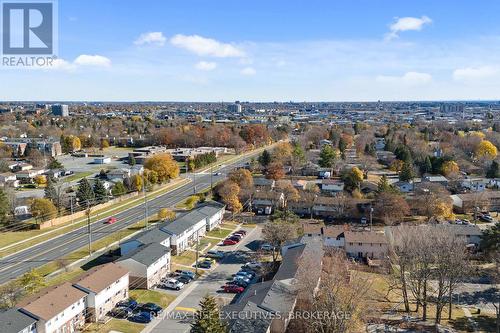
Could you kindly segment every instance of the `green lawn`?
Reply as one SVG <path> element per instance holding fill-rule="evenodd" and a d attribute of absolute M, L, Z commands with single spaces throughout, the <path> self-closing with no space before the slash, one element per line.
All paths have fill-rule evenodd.
<path fill-rule="evenodd" d="M 189 250 L 185 251 L 181 254 L 176 256 L 172 256 L 172 263 L 183 265 L 187 265 L 190 266 L 196 259 L 196 253 L 193 251 Z"/>
<path fill-rule="evenodd" d="M 210 246 L 206 249 L 208 250 L 214 246 L 218 243 L 218 241 L 214 239 L 202 238 L 204 239 L 200 239 L 199 243 L 199 247 L 200 251 L 203 249 L 208 245 Z"/>
<path fill-rule="evenodd" d="M 163 293 L 158 291 L 148 290 L 130 290 L 129 294 L 131 298 L 135 299 L 138 303 L 146 303 L 151 302 L 159 305 L 164 308 L 168 307 L 173 300 L 177 297 L 174 295 Z"/>
<path fill-rule="evenodd" d="M 139 333 L 144 329 L 145 325 L 131 322 L 127 320 L 113 319 L 105 324 L 93 323 L 86 327 L 83 331 L 85 333 L 107 333 L 111 331 L 115 331 L 125 333 Z"/>
<path fill-rule="evenodd" d="M 81 179 L 82 178 L 90 176 L 96 172 L 93 171 L 87 171 L 83 172 L 79 172 L 75 173 L 74 174 L 62 179 L 63 182 L 69 182 Z"/>
<path fill-rule="evenodd" d="M 219 229 L 215 229 L 207 233 L 206 236 L 220 238 L 222 239 L 227 237 L 228 235 L 232 233 L 234 229 L 233 230 Z"/>

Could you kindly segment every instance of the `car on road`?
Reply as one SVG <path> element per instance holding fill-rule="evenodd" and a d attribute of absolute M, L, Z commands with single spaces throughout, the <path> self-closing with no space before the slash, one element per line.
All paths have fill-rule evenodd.
<path fill-rule="evenodd" d="M 195 279 L 195 273 L 191 271 L 185 270 L 176 270 L 175 273 L 182 276 L 185 276 L 191 279 L 191 280 Z"/>
<path fill-rule="evenodd" d="M 260 248 L 261 250 L 266 251 L 273 251 L 274 249 L 274 248 L 271 244 L 265 243 L 267 244 L 262 244 Z"/>
<path fill-rule="evenodd" d="M 237 241 L 230 239 L 226 239 L 223 241 L 223 245 L 234 245 L 238 243 Z"/>
<path fill-rule="evenodd" d="M 145 312 L 149 312 L 153 314 L 155 316 L 157 316 L 162 313 L 163 309 L 163 308 L 158 305 L 154 303 L 146 303 L 140 306 L 139 305 L 139 309 Z"/>
<path fill-rule="evenodd" d="M 216 172 L 212 175 L 217 176 L 219 176 L 223 174 L 220 172 Z"/>
<path fill-rule="evenodd" d="M 106 220 L 105 224 L 113 224 L 117 222 L 117 218 L 115 217 L 110 217 Z"/>
<path fill-rule="evenodd" d="M 138 302 L 133 299 L 127 299 L 129 300 L 124 300 L 117 303 L 116 306 L 118 308 L 126 308 L 132 310 L 136 309 L 138 306 Z"/>
<path fill-rule="evenodd" d="M 227 284 L 223 286 L 223 288 L 224 292 L 229 293 L 242 293 L 245 289 L 246 288 L 233 284 Z"/>
<path fill-rule="evenodd" d="M 132 314 L 132 310 L 129 309 L 124 307 L 118 307 L 111 310 L 106 314 L 110 317 L 111 317 L 119 319 L 123 319 L 127 318 Z"/>
<path fill-rule="evenodd" d="M 146 324 L 151 322 L 153 318 L 152 314 L 150 312 L 146 312 L 144 311 L 129 317 L 128 316 L 128 320 L 133 322 L 140 323 L 144 323 Z"/>
<path fill-rule="evenodd" d="M 210 258 L 219 259 L 223 259 L 224 257 L 224 253 L 223 251 L 213 250 L 208 250 L 205 256 Z"/>
<path fill-rule="evenodd" d="M 179 291 L 180 290 L 184 287 L 184 283 L 181 282 L 176 279 L 169 279 L 164 283 L 160 285 L 162 288 L 167 289 L 171 289 Z"/>
<path fill-rule="evenodd" d="M 261 269 L 262 267 L 261 263 L 257 262 L 249 262 L 245 264 L 244 267 L 247 267 L 251 269 Z"/>

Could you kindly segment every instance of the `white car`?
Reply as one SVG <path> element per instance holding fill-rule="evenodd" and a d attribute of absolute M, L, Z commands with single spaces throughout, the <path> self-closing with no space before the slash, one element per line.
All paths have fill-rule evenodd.
<path fill-rule="evenodd" d="M 261 269 L 262 267 L 263 266 L 259 263 L 257 262 L 249 262 L 244 265 L 244 266 L 249 268 L 252 269 Z"/>
<path fill-rule="evenodd" d="M 179 290 L 180 290 L 184 287 L 184 283 L 181 282 L 175 279 L 169 279 L 161 286 L 168 289 Z"/>

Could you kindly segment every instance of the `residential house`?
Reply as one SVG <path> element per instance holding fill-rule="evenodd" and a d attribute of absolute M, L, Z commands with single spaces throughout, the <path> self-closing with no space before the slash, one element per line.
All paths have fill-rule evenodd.
<path fill-rule="evenodd" d="M 485 191 L 488 184 L 489 184 L 489 180 L 484 178 L 465 178 L 460 181 L 460 186 L 464 189 L 473 192 L 480 192 Z"/>
<path fill-rule="evenodd" d="M 473 213 L 477 210 L 482 211 L 491 211 L 496 212 L 500 211 L 500 191 L 491 191 L 487 190 L 482 192 L 468 193 L 455 195 L 451 195 L 453 203 L 453 208 L 456 213 L 464 214 L 467 213 Z"/>
<path fill-rule="evenodd" d="M 328 247 L 343 248 L 345 247 L 345 231 L 348 230 L 347 226 L 341 225 L 334 225 L 330 226 L 323 227 L 323 239 L 324 245 Z"/>
<path fill-rule="evenodd" d="M 255 188 L 260 189 L 264 188 L 266 189 L 270 189 L 270 190 L 274 189 L 276 183 L 275 180 L 271 179 L 268 179 L 264 177 L 255 177 L 254 176 L 253 181 Z"/>
<path fill-rule="evenodd" d="M 129 287 L 133 289 L 151 289 L 160 282 L 161 278 L 165 277 L 170 271 L 171 256 L 170 249 L 162 245 L 155 243 L 144 245 L 129 252 L 117 260 L 117 263 L 129 271 Z"/>
<path fill-rule="evenodd" d="M 414 189 L 414 185 L 413 181 L 398 181 L 394 183 L 393 186 L 401 192 L 404 193 L 409 193 L 413 191 Z"/>
<path fill-rule="evenodd" d="M 8 186 L 17 187 L 19 184 L 18 180 L 17 182 L 16 174 L 12 173 L 0 173 L 0 186 Z"/>
<path fill-rule="evenodd" d="M 344 183 L 342 180 L 336 179 L 323 179 L 320 184 L 320 188 L 323 193 L 330 195 L 334 195 L 338 193 L 340 193 L 344 191 Z"/>
<path fill-rule="evenodd" d="M 331 218 L 333 217 L 342 216 L 345 208 L 341 199 L 334 197 L 319 196 L 315 198 L 312 210 L 314 216 Z"/>
<path fill-rule="evenodd" d="M 210 231 L 218 227 L 222 222 L 225 211 L 225 205 L 221 203 L 214 201 L 209 201 L 196 208 L 198 212 L 206 216 L 206 231 Z"/>
<path fill-rule="evenodd" d="M 119 169 L 114 169 L 110 170 L 106 173 L 106 177 L 110 180 L 118 180 L 122 181 L 125 179 L 130 177 L 131 175 L 131 170 L 127 168 L 121 168 Z"/>
<path fill-rule="evenodd" d="M 86 317 L 87 321 L 94 322 L 103 320 L 108 312 L 115 307 L 116 303 L 129 298 L 129 272 L 126 268 L 114 263 L 107 264 L 98 266 L 88 271 L 77 279 L 73 284 L 74 287 L 87 293 L 86 302 L 87 313 Z"/>
<path fill-rule="evenodd" d="M 15 308 L 13 308 L 6 311 L 0 313 L 0 332 L 5 333 L 37 333 L 36 322 L 38 321 L 34 318 L 22 312 Z"/>
<path fill-rule="evenodd" d="M 137 249 L 142 246 L 155 243 L 163 246 L 168 249 L 170 249 L 171 243 L 171 234 L 162 228 L 168 224 L 168 222 L 165 222 L 148 230 L 146 230 L 131 238 L 123 241 L 120 245 L 120 253 L 122 256 L 126 255 L 130 252 Z"/>
<path fill-rule="evenodd" d="M 440 184 L 444 186 L 447 186 L 449 182 L 449 181 L 445 176 L 439 175 L 424 175 L 422 178 L 422 182 L 427 182 Z"/>
<path fill-rule="evenodd" d="M 252 206 L 253 210 L 260 214 L 270 215 L 274 210 L 279 209 L 283 207 L 285 198 L 283 192 L 273 191 L 269 191 L 257 190 L 252 197 Z"/>
<path fill-rule="evenodd" d="M 467 244 L 473 244 L 479 246 L 481 241 L 482 231 L 477 225 L 468 225 L 446 224 L 439 224 L 435 226 L 438 228 L 447 230 L 460 238 L 461 236 Z"/>
<path fill-rule="evenodd" d="M 369 231 L 344 231 L 345 241 L 345 251 L 348 256 L 358 258 L 383 259 L 387 257 L 389 248 L 387 239 L 384 233 L 381 233 Z"/>
<path fill-rule="evenodd" d="M 85 301 L 86 293 L 72 286 L 70 282 L 68 282 L 52 287 L 43 290 L 37 294 L 21 302 L 18 306 L 21 312 L 37 319 L 36 327 L 37 333 L 50 333 L 73 332 L 80 330 L 85 325 Z"/>

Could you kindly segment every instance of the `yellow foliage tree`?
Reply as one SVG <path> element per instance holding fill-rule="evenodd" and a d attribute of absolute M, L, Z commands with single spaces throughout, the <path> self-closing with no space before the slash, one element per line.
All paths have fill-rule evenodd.
<path fill-rule="evenodd" d="M 479 143 L 479 144 L 476 150 L 476 155 L 478 158 L 482 158 L 486 159 L 491 160 L 495 159 L 497 155 L 497 147 L 489 141 L 488 140 L 484 140 Z"/>
<path fill-rule="evenodd" d="M 162 183 L 174 178 L 178 177 L 180 172 L 178 164 L 174 161 L 170 154 L 159 154 L 154 156 L 147 159 L 144 164 L 145 168 L 150 170 L 156 172 L 158 178 L 158 182 Z"/>
<path fill-rule="evenodd" d="M 452 207 L 452 205 L 444 202 L 440 202 L 436 204 L 434 212 L 436 217 L 441 217 L 450 220 L 455 218 Z"/>
<path fill-rule="evenodd" d="M 48 220 L 57 217 L 57 209 L 51 200 L 43 198 L 37 198 L 32 200 L 30 207 L 30 210 L 33 217 L 42 221 Z"/>
<path fill-rule="evenodd" d="M 458 164 L 454 161 L 448 161 L 444 163 L 443 164 L 441 170 L 444 175 L 447 176 L 453 174 L 455 174 L 459 172 L 459 168 Z"/>
<path fill-rule="evenodd" d="M 34 179 L 35 183 L 39 186 L 43 186 L 47 184 L 47 180 L 46 176 L 42 175 L 37 175 Z"/>
<path fill-rule="evenodd" d="M 172 220 L 176 217 L 176 213 L 173 211 L 167 208 L 162 208 L 159 210 L 157 215 L 159 220 Z"/>
<path fill-rule="evenodd" d="M 357 180 L 359 182 L 363 181 L 364 177 L 364 175 L 362 171 L 357 167 L 353 167 L 351 170 L 351 172 L 355 180 Z"/>

